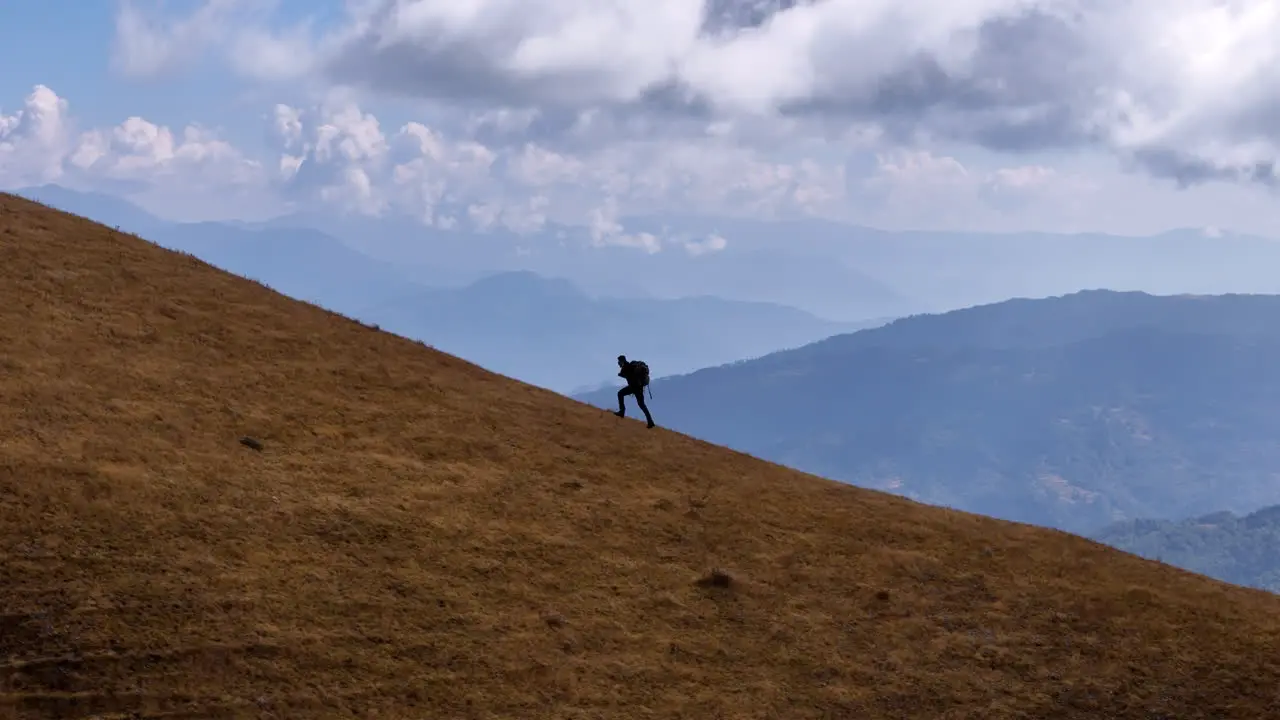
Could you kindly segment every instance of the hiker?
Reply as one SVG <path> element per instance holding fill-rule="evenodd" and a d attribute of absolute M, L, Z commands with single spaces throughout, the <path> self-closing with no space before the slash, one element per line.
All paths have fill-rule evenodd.
<path fill-rule="evenodd" d="M 619 408 L 614 414 L 620 417 L 625 417 L 625 395 L 634 394 L 638 405 L 645 415 L 648 428 L 653 428 L 655 424 L 644 400 L 644 390 L 649 384 L 649 370 L 647 364 L 642 361 L 628 361 L 625 355 L 619 355 L 617 361 L 620 369 L 617 375 L 627 381 L 627 386 L 617 392 Z"/>

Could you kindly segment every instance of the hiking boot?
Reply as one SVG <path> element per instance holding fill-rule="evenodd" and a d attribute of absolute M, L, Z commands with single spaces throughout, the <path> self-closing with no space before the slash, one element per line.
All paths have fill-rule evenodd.
<path fill-rule="evenodd" d="M 651 429 L 655 427 L 655 423 L 653 421 L 649 421 L 647 424 L 647 428 Z"/>
<path fill-rule="evenodd" d="M 625 413 L 622 411 L 613 411 L 612 414 L 619 417 L 625 417 Z"/>

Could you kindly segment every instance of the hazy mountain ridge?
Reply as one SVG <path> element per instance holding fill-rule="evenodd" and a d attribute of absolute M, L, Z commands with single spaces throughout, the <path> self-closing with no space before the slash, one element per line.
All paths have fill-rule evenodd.
<path fill-rule="evenodd" d="M 1142 519 L 1116 523 L 1090 534 L 1092 538 L 1135 554 L 1237 584 L 1280 593 L 1280 506 L 1271 506 L 1242 516 L 1224 511 L 1178 521 Z"/>
<path fill-rule="evenodd" d="M 564 392 L 614 377 L 616 355 L 643 353 L 653 362 L 655 371 L 682 372 L 801 345 L 834 334 L 874 324 L 880 321 L 838 323 L 774 303 L 729 300 L 709 296 L 667 299 L 634 299 L 593 296 L 565 278 L 544 277 L 527 270 L 496 272 L 469 282 L 428 264 L 409 265 L 372 257 L 327 233 L 313 228 L 271 223 L 171 223 L 115 198 L 47 186 L 24 193 L 53 205 L 134 232 L 165 247 L 191 253 L 227 271 L 259 281 L 287 295 L 322 306 L 425 342 L 507 375 Z M 447 241 L 454 247 L 474 247 L 475 241 L 458 236 Z M 446 279 L 443 287 L 426 283 Z"/>
<path fill-rule="evenodd" d="M 349 315 L 358 315 L 363 308 L 425 288 L 421 277 L 358 252 L 328 234 L 309 228 L 284 228 L 268 231 L 244 224 L 217 222 L 176 223 L 159 218 L 128 202 L 106 194 L 78 192 L 51 184 L 18 192 L 17 194 L 140 236 L 167 248 L 188 252 L 227 271 L 261 282 L 284 294 Z"/>
<path fill-rule="evenodd" d="M 369 257 L 391 265 L 414 281 L 428 285 L 459 287 L 496 273 L 525 270 L 566 279 L 593 296 L 672 298 L 700 295 L 786 305 L 832 320 L 861 322 L 874 318 L 944 311 L 1019 297 L 1043 298 L 1097 288 L 1165 294 L 1280 293 L 1280 276 L 1270 270 L 1280 263 L 1280 242 L 1254 236 L 1184 228 L 1146 237 L 1085 234 L 891 231 L 815 218 L 764 220 L 679 214 L 623 217 L 618 220 L 629 233 L 647 232 L 667 241 L 661 252 L 597 243 L 588 228 L 551 222 L 526 233 L 495 226 L 481 227 L 464 219 L 452 229 L 425 226 L 412 217 L 381 217 L 313 212 L 286 215 L 263 222 L 230 224 L 244 230 L 315 229 Z M 727 240 L 723 249 L 691 256 L 684 243 L 699 243 L 714 235 Z"/>
<path fill-rule="evenodd" d="M 619 218 L 628 232 L 644 232 L 672 240 L 663 251 L 651 254 L 632 247 L 594 247 L 586 228 L 553 224 L 524 236 L 502 228 L 480 231 L 428 229 L 410 219 L 374 220 L 359 217 L 297 216 L 277 219 L 274 223 L 303 225 L 330 230 L 350 243 L 363 243 L 372 256 L 413 264 L 427 261 L 419 243 L 405 242 L 410 237 L 440 238 L 450 250 L 446 264 L 468 282 L 486 273 L 522 269 L 568 279 L 593 294 L 647 294 L 662 298 L 709 294 L 728 299 L 772 301 L 841 321 L 949 310 L 1019 298 L 1044 298 L 1094 289 L 1170 294 L 1280 293 L 1280 277 L 1268 269 L 1280 264 L 1280 241 L 1248 235 L 1181 228 L 1150 236 L 1121 236 L 1096 233 L 1001 233 L 922 231 L 892 231 L 814 218 L 767 220 L 673 214 Z M 725 249 L 693 257 L 680 246 L 715 235 L 727 239 Z"/>
<path fill-rule="evenodd" d="M 1044 298 L 1093 289 L 1170 294 L 1280 293 L 1280 277 L 1269 269 L 1280 263 L 1280 241 L 1251 235 L 1183 228 L 1148 236 L 1125 236 L 1094 233 L 927 231 L 893 231 L 819 219 L 753 220 L 685 215 L 665 217 L 628 217 L 621 220 L 630 227 L 657 233 L 668 227 L 693 234 L 715 231 L 731 240 L 731 248 L 742 253 L 780 250 L 824 259 L 829 263 L 843 265 L 875 281 L 907 301 L 894 315 L 941 311 L 1000 302 L 1014 297 Z"/>
<path fill-rule="evenodd" d="M 668 226 L 649 219 L 636 220 L 629 228 L 635 232 L 650 232 L 671 242 L 659 252 L 651 253 L 639 248 L 596 243 L 587 228 L 552 223 L 525 235 L 501 227 L 480 229 L 427 227 L 409 218 L 373 219 L 348 215 L 299 214 L 272 220 L 263 227 L 306 227 L 323 229 L 373 257 L 411 267 L 428 264 L 450 271 L 461 285 L 492 273 L 528 270 L 549 277 L 562 277 L 594 295 L 665 298 L 710 295 L 730 300 L 765 302 L 786 305 L 839 321 L 861 321 L 924 309 L 920 303 L 855 267 L 854 263 L 791 244 L 787 237 L 771 236 L 774 242 L 732 241 L 722 250 L 695 255 L 685 252 L 683 242 L 697 242 L 717 234 L 714 224 L 692 229 Z"/>
<path fill-rule="evenodd" d="M 785 363 L 835 356 L 866 347 L 917 348 L 1028 348 L 1064 345 L 1124 329 L 1145 327 L 1174 331 L 1237 334 L 1250 337 L 1280 337 L 1280 295 L 1156 295 L 1135 291 L 1087 290 L 1051 298 L 1019 298 L 946 312 L 907 316 L 861 332 L 837 335 L 805 347 L 774 354 L 760 362 Z"/>
<path fill-rule="evenodd" d="M 794 347 L 867 324 L 830 322 L 793 308 L 765 303 L 749 303 L 708 297 L 662 300 L 591 298 L 564 279 L 545 279 L 532 272 L 509 272 L 488 277 L 462 288 L 434 289 L 367 309 L 361 316 L 397 334 L 429 340 L 435 347 L 467 358 L 497 372 L 564 392 L 615 377 L 617 354 L 646 358 L 654 372 L 687 372 L 709 365 L 762 355 L 780 348 Z"/>
<path fill-rule="evenodd" d="M 828 477 L 995 516 L 1086 533 L 1124 517 L 1184 517 L 1210 506 L 1245 512 L 1280 501 L 1280 487 L 1272 481 L 1280 462 L 1280 326 L 1264 322 L 1268 316 L 1280 319 L 1280 297 L 1161 298 L 1137 294 L 1095 292 L 1045 300 L 1015 301 L 935 316 L 915 317 L 753 360 L 655 380 L 656 421 L 707 440 Z M 616 403 L 608 390 L 577 396 L 604 408 Z"/>

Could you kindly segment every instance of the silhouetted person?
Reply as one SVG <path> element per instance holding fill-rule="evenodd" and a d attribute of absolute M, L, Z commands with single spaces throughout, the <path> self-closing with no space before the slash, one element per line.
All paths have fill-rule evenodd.
<path fill-rule="evenodd" d="M 620 369 L 617 375 L 627 381 L 627 386 L 618 391 L 619 410 L 613 413 L 619 417 L 625 417 L 625 396 L 630 394 L 634 396 L 639 407 L 645 415 L 648 428 L 653 428 L 655 424 L 644 400 L 644 389 L 649 383 L 649 371 L 647 365 L 642 361 L 628 361 L 625 355 L 619 355 L 617 361 Z"/>

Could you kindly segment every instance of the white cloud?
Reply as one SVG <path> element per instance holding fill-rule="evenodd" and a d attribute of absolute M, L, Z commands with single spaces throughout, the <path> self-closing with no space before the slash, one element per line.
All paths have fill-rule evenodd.
<path fill-rule="evenodd" d="M 414 215 L 428 224 L 437 224 L 437 211 L 442 204 L 453 204 L 453 210 L 472 204 L 491 186 L 490 167 L 496 158 L 491 150 L 475 142 L 446 138 L 442 133 L 416 121 L 407 122 L 389 136 L 378 118 L 354 103 L 342 100 L 325 102 L 310 111 L 277 104 L 273 120 L 275 132 L 285 151 L 279 162 L 283 190 L 300 202 L 319 197 L 330 206 L 370 214 L 381 214 L 393 208 Z M 453 224 L 457 219 L 449 214 L 442 222 Z M 487 216 L 482 212 L 475 217 L 483 221 Z"/>
<path fill-rule="evenodd" d="M 973 178 L 966 168 L 955 158 L 945 156 L 939 157 L 924 151 L 897 153 L 896 156 L 882 155 L 877 158 L 880 176 L 873 181 L 918 188 L 933 186 L 967 186 L 973 182 Z"/>
<path fill-rule="evenodd" d="M 277 104 L 274 109 L 273 120 L 273 130 L 285 148 L 291 150 L 299 148 L 302 142 L 303 130 L 301 111 L 283 104 Z"/>
<path fill-rule="evenodd" d="M 1001 168 L 991 173 L 991 181 L 996 187 L 1022 190 L 1041 187 L 1055 178 L 1056 174 L 1052 168 L 1038 165 L 1029 165 L 1016 167 Z"/>
<path fill-rule="evenodd" d="M 228 39 L 237 23 L 250 20 L 243 12 L 254 8 L 255 4 L 244 0 L 206 0 L 186 18 L 160 18 L 154 13 L 145 13 L 131 0 L 122 0 L 116 18 L 116 32 L 112 58 L 113 67 L 129 75 L 145 77 L 156 76 L 180 70 L 190 64 L 204 50 Z M 272 57 L 275 63 L 283 62 L 281 57 Z"/>
<path fill-rule="evenodd" d="M 685 241 L 683 243 L 685 250 L 691 255 L 697 256 L 717 252 L 726 248 L 728 244 L 727 239 L 717 234 L 712 234 L 701 240 Z"/>
<path fill-rule="evenodd" d="M 257 181 L 261 168 L 259 164 L 244 157 L 236 148 L 200 126 L 187 126 L 179 137 L 170 129 L 135 116 L 108 130 L 91 130 L 79 136 L 74 149 L 65 160 L 70 166 L 100 178 L 151 184 L 175 178 L 191 187 L 211 187 L 248 184 Z"/>
<path fill-rule="evenodd" d="M 553 111 L 502 108 L 453 113 L 437 105 L 411 106 L 396 112 L 354 92 L 330 91 L 317 102 L 263 105 L 274 147 L 250 155 L 206 127 L 169 128 L 140 117 L 82 131 L 74 126 L 70 105 L 48 87 L 38 86 L 17 110 L 0 106 L 0 185 L 11 187 L 49 182 L 120 192 L 167 216 L 195 219 L 314 209 L 406 216 L 437 227 L 535 233 L 554 223 L 578 225 L 595 244 L 628 246 L 643 252 L 675 251 L 695 255 L 731 248 L 734 237 L 684 235 L 630 228 L 627 216 L 684 214 L 750 217 L 818 216 L 889 228 L 1100 230 L 1153 233 L 1175 225 L 1280 233 L 1280 220 L 1266 195 L 1219 184 L 1182 191 L 1073 156 L 1037 154 L 1011 158 L 935 141 L 902 144 L 866 125 L 832 125 L 829 132 L 806 135 L 807 121 L 791 118 L 775 122 L 743 117 L 698 119 L 696 134 L 619 133 L 611 143 L 597 129 L 618 127 L 619 115 L 589 111 L 573 117 L 574 128 L 592 127 L 589 143 L 537 132 Z"/>
<path fill-rule="evenodd" d="M 1001 166 L 962 160 L 956 156 L 922 150 L 898 150 L 879 153 L 874 172 L 856 181 L 849 197 L 857 198 L 863 223 L 875 226 L 946 230 L 983 229 L 1001 231 L 1051 228 L 1057 230 L 1097 229 L 1097 207 L 1106 201 L 1097 182 L 1088 174 L 1036 164 Z M 1127 232 L 1133 226 L 1120 227 L 1114 224 L 1108 229 Z M 1103 173 L 1103 177 L 1113 181 L 1118 175 Z M 1156 224 L 1151 230 L 1164 230 L 1168 226 Z M 1116 220 L 1115 212 L 1107 212 L 1108 220 Z M 1178 192 L 1167 188 L 1163 196 Z M 1141 212 L 1141 204 L 1129 212 Z"/>
<path fill-rule="evenodd" d="M 26 99 L 22 108 L 6 115 L 0 105 L 0 181 L 8 185 L 41 184 L 57 180 L 62 174 L 62 160 L 68 152 L 70 130 L 67 117 L 68 104 L 48 87 L 38 84 Z"/>
<path fill-rule="evenodd" d="M 571 153 L 532 142 L 490 146 L 467 137 L 465 126 L 446 129 L 411 120 L 396 128 L 384 127 L 373 114 L 347 99 L 322 102 L 309 110 L 277 105 L 271 123 L 284 152 L 276 164 L 281 168 L 280 180 L 295 202 L 320 197 L 329 207 L 342 206 L 351 211 L 378 214 L 390 211 L 408 214 L 428 224 L 452 226 L 461 219 L 481 229 L 502 228 L 517 232 L 532 232 L 552 221 L 588 227 L 596 243 L 625 245 L 656 251 L 664 246 L 663 239 L 627 232 L 618 221 L 620 214 L 677 209 L 690 212 L 773 213 L 819 208 L 837 203 L 844 186 L 839 160 L 823 165 L 805 159 L 791 163 L 759 156 L 720 137 L 707 141 L 638 141 Z M 721 249 L 714 242 L 699 247 L 703 252 Z"/>
<path fill-rule="evenodd" d="M 510 161 L 509 170 L 514 180 L 529 187 L 540 187 L 580 181 L 588 171 L 586 164 L 580 160 L 556 152 L 529 142 Z"/>
<path fill-rule="evenodd" d="M 179 133 L 135 116 L 115 126 L 76 131 L 71 119 L 69 102 L 47 86 L 37 85 L 26 99 L 23 108 L 7 115 L 0 111 L 0 185 L 10 189 L 55 182 L 75 187 L 82 186 L 119 190 L 136 194 L 154 191 L 193 205 L 208 200 L 207 192 L 232 192 L 264 183 L 260 165 L 205 128 L 192 124 Z"/>
<path fill-rule="evenodd" d="M 690 132 L 698 118 L 736 119 L 758 116 L 802 117 L 809 133 L 858 122 L 899 141 L 961 142 L 1009 153 L 1091 147 L 1143 171 L 1186 184 L 1215 179 L 1273 184 L 1280 147 L 1280 115 L 1271 90 L 1280 80 L 1280 3 L 1275 0 L 758 0 L 371 0 L 347 4 L 346 20 L 318 35 L 303 24 L 273 30 L 264 18 L 235 13 L 239 2 L 210 0 L 195 14 L 160 31 L 126 6 L 120 35 L 125 57 L 168 57 L 172 48 L 222 42 L 241 70 L 269 80 L 313 79 L 390 95 L 469 105 L 488 117 L 517 117 L 583 135 L 585 122 L 611 132 Z M 135 59 L 135 67 L 161 64 Z"/>
<path fill-rule="evenodd" d="M 616 218 L 617 212 L 616 203 L 610 202 L 602 206 L 594 208 L 590 214 L 590 236 L 593 243 L 600 246 L 610 245 L 639 248 L 650 254 L 658 252 L 662 249 L 662 244 L 658 237 L 648 232 L 627 233 Z"/>

